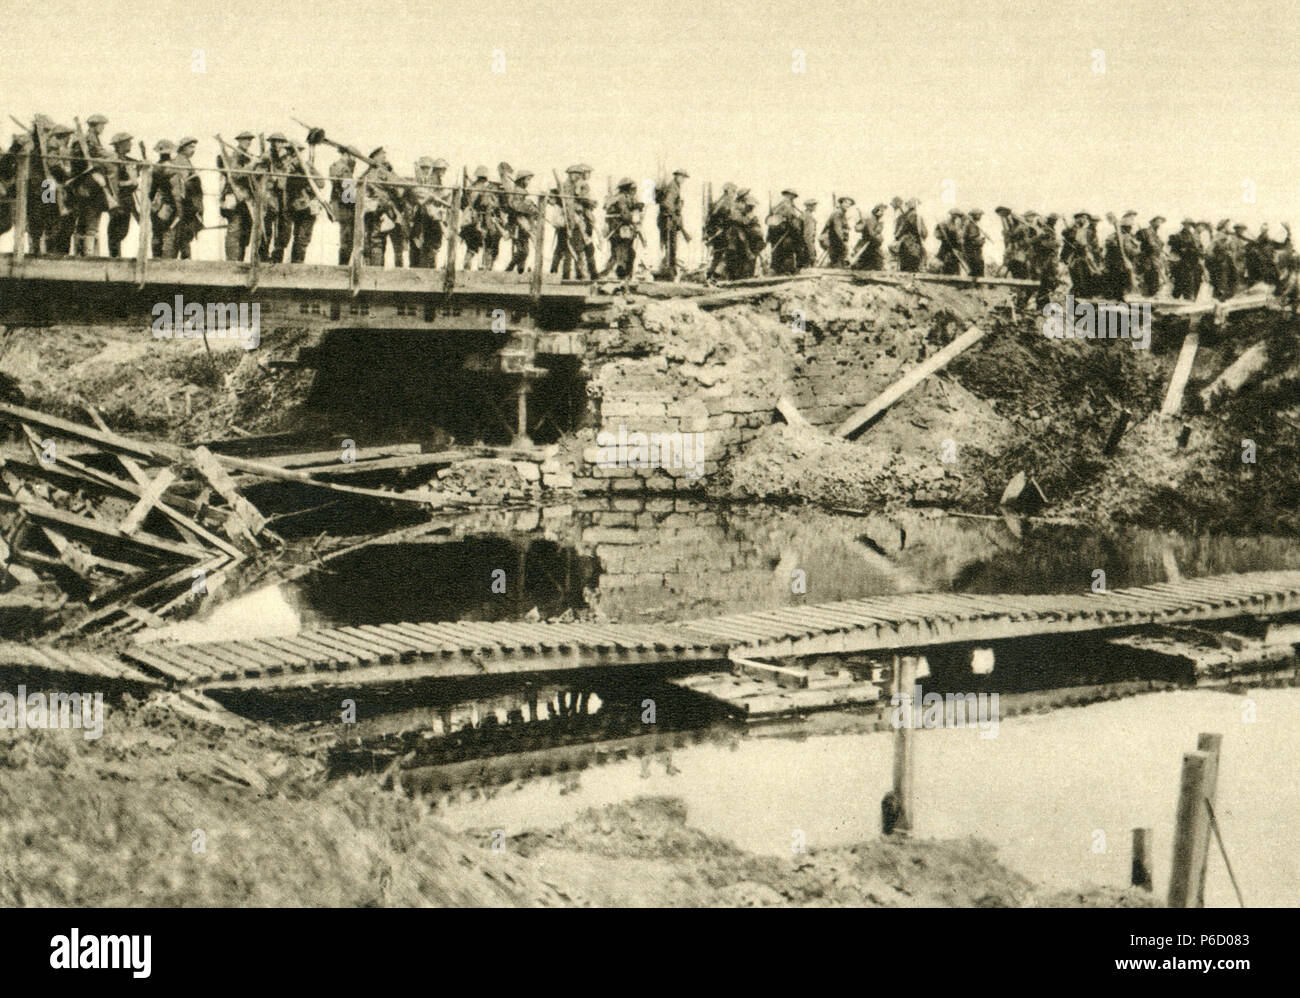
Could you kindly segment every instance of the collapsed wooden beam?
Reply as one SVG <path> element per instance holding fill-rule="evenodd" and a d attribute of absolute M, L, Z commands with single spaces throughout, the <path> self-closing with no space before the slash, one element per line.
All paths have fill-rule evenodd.
<path fill-rule="evenodd" d="M 1206 411 L 1210 411 L 1221 400 L 1239 392 L 1268 365 L 1268 347 L 1266 341 L 1259 341 L 1244 352 L 1210 384 L 1200 392 L 1200 397 Z"/>
<path fill-rule="evenodd" d="M 836 436 L 849 437 L 883 412 L 909 391 L 930 375 L 942 369 L 963 352 L 981 340 L 985 334 L 985 330 L 973 325 L 961 335 L 906 374 L 873 400 L 850 415 L 836 430 Z"/>
<path fill-rule="evenodd" d="M 1160 411 L 1162 416 L 1176 416 L 1180 411 L 1187 382 L 1191 374 L 1199 344 L 1199 332 L 1194 326 L 1186 334 Z"/>

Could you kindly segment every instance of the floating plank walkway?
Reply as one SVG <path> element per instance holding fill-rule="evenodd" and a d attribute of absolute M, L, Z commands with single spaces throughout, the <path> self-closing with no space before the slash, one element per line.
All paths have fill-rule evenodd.
<path fill-rule="evenodd" d="M 973 645 L 1016 638 L 1093 631 L 1119 631 L 1152 624 L 1170 624 L 1300 612 L 1300 570 L 1205 577 L 1094 594 L 1008 595 L 914 593 L 747 613 L 661 625 L 489 622 L 402 623 L 313 629 L 290 636 L 185 644 L 155 642 L 133 645 L 123 655 L 138 668 L 180 686 L 256 689 L 443 679 L 699 662 L 701 672 L 713 672 L 730 659 L 794 658 L 839 653 L 880 653 L 945 644 Z"/>

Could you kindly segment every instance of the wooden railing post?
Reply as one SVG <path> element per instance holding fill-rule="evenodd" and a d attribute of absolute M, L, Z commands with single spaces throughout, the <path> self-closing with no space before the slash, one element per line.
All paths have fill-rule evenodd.
<path fill-rule="evenodd" d="M 1195 907 L 1199 898 L 1209 842 L 1209 812 L 1206 806 L 1208 779 L 1214 764 L 1211 753 L 1202 751 L 1185 753 L 1183 757 L 1167 905 L 1171 908 Z"/>
<path fill-rule="evenodd" d="M 914 729 L 914 712 L 913 697 L 917 671 L 916 656 L 906 655 L 893 657 L 893 671 L 897 706 L 902 712 L 902 722 L 895 731 L 893 769 L 893 789 L 882 804 L 882 825 L 886 834 L 896 831 L 911 832 L 914 817 L 913 780 L 914 758 L 913 753 Z"/>
<path fill-rule="evenodd" d="M 152 164 L 146 162 L 141 165 L 137 188 L 140 198 L 138 209 L 138 246 L 136 262 L 136 280 L 139 288 L 144 289 L 147 276 L 147 262 L 152 249 L 152 191 L 153 173 Z"/>
<path fill-rule="evenodd" d="M 537 221 L 534 227 L 534 236 L 536 244 L 534 248 L 534 268 L 531 277 L 531 292 L 534 303 L 540 302 L 545 254 L 546 216 L 546 197 L 543 193 L 538 199 L 538 212 Z"/>
<path fill-rule="evenodd" d="M 354 187 L 352 248 L 349 257 L 349 275 L 350 293 L 354 297 L 360 292 L 361 272 L 364 261 L 365 235 L 365 216 L 366 184 L 365 179 L 359 179 Z"/>
<path fill-rule="evenodd" d="M 458 246 L 460 207 L 464 192 L 464 168 L 462 168 L 461 185 L 454 189 L 450 217 L 449 230 L 447 234 L 447 257 L 445 268 L 444 292 L 450 295 L 454 288 L 456 276 L 456 254 Z"/>
<path fill-rule="evenodd" d="M 14 206 L 11 214 L 14 236 L 12 263 L 15 268 L 21 264 L 26 254 L 28 235 L 28 220 L 27 213 L 31 152 L 29 148 L 18 158 L 15 185 Z"/>
<path fill-rule="evenodd" d="M 250 275 L 249 290 L 256 289 L 259 278 L 260 258 L 260 251 L 263 234 L 267 179 L 266 174 L 261 174 L 254 189 L 253 214 L 250 243 L 251 247 Z"/>

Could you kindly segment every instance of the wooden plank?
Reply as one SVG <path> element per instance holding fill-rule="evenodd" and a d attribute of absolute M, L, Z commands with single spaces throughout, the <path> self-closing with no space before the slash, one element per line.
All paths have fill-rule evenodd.
<path fill-rule="evenodd" d="M 1193 327 L 1185 335 L 1160 412 L 1162 416 L 1175 416 L 1180 412 L 1185 389 L 1193 369 L 1195 358 L 1199 345 L 1199 333 L 1197 328 Z"/>
<path fill-rule="evenodd" d="M 120 529 L 127 534 L 134 534 L 142 525 L 149 512 L 153 510 L 165 492 L 175 480 L 176 476 L 169 467 L 163 467 L 142 491 L 136 504 L 120 524 Z"/>
<path fill-rule="evenodd" d="M 287 668 L 296 671 L 306 671 L 314 665 L 313 661 L 299 654 L 290 652 L 280 648 L 272 649 L 256 641 L 242 640 L 228 640 L 222 644 L 246 657 L 252 657 L 262 665 L 265 671 L 282 671 Z"/>
<path fill-rule="evenodd" d="M 419 646 L 412 641 L 398 636 L 387 634 L 372 624 L 355 627 L 348 626 L 340 628 L 340 632 L 353 635 L 361 639 L 391 650 L 403 661 L 410 661 L 423 654 Z"/>
<path fill-rule="evenodd" d="M 314 642 L 300 634 L 293 635 L 279 635 L 257 639 L 258 643 L 266 646 L 273 652 L 283 651 L 287 654 L 298 654 L 308 660 L 315 670 L 345 670 L 361 664 L 361 659 L 350 652 L 344 652 L 334 647 Z"/>
<path fill-rule="evenodd" d="M 241 495 L 231 477 L 208 448 L 199 445 L 191 453 L 195 464 L 214 490 L 225 499 L 242 531 L 254 541 L 266 525 L 266 519 L 254 505 Z"/>
<path fill-rule="evenodd" d="M 398 657 L 395 653 L 341 633 L 336 629 L 322 629 L 308 632 L 304 635 L 316 642 L 339 648 L 353 653 L 364 663 L 393 661 Z"/>
<path fill-rule="evenodd" d="M 927 377 L 943 368 L 963 352 L 980 341 L 985 336 L 985 330 L 973 325 L 946 346 L 914 368 L 874 399 L 850 415 L 836 430 L 836 436 L 847 437 L 863 427 Z"/>
<path fill-rule="evenodd" d="M 376 625 L 379 633 L 394 640 L 400 640 L 415 650 L 418 655 L 441 655 L 443 648 L 441 644 L 422 634 L 408 632 L 396 624 Z M 375 625 L 365 625 L 365 629 Z"/>
<path fill-rule="evenodd" d="M 201 678 L 198 673 L 189 668 L 176 663 L 170 655 L 163 654 L 160 648 L 152 644 L 131 646 L 123 652 L 126 657 L 162 674 L 175 682 L 189 683 Z"/>
<path fill-rule="evenodd" d="M 459 646 L 454 646 L 446 639 L 430 634 L 419 625 L 408 622 L 399 622 L 383 625 L 383 627 L 395 629 L 401 633 L 410 637 L 414 640 L 425 642 L 426 654 L 437 654 L 445 656 L 451 654 Z"/>

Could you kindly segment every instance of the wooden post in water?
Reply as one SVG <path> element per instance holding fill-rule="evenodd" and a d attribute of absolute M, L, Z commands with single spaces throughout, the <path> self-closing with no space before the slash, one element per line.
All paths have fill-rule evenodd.
<path fill-rule="evenodd" d="M 1131 884 L 1150 893 L 1153 889 L 1152 867 L 1150 853 L 1152 834 L 1152 830 L 1148 828 L 1133 828 L 1132 836 Z"/>
<path fill-rule="evenodd" d="M 11 215 L 14 233 L 12 263 L 15 269 L 21 264 L 26 253 L 28 236 L 28 189 L 30 170 L 31 152 L 29 148 L 18 158 L 16 171 L 14 205 Z"/>
<path fill-rule="evenodd" d="M 895 731 L 893 769 L 893 788 L 882 803 L 882 826 L 887 834 L 893 831 L 912 831 L 914 810 L 913 785 L 914 758 L 913 753 L 913 708 L 912 697 L 916 674 L 916 658 L 912 656 L 893 656 L 893 667 L 895 692 L 899 697 L 898 706 L 902 712 L 902 722 Z"/>
<path fill-rule="evenodd" d="M 1208 780 L 1215 765 L 1211 752 L 1197 751 L 1184 754 L 1181 775 L 1168 899 L 1168 908 L 1185 908 L 1197 906 L 1208 848 L 1209 829 L 1209 812 L 1206 806 Z"/>

